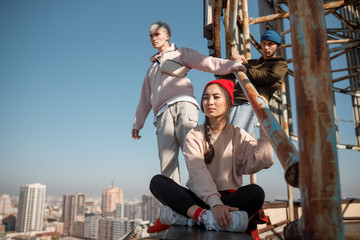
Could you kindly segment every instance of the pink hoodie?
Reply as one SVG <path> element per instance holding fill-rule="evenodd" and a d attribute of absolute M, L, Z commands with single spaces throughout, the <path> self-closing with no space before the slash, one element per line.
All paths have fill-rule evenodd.
<path fill-rule="evenodd" d="M 193 87 L 189 79 L 185 77 L 179 78 L 160 72 L 158 60 L 160 62 L 170 59 L 181 63 L 190 69 L 194 68 L 206 72 L 222 75 L 228 74 L 234 71 L 236 67 L 243 66 L 240 62 L 201 55 L 195 50 L 187 48 L 177 48 L 173 43 L 171 46 L 163 52 L 154 55 L 149 59 L 152 63 L 147 72 L 143 82 L 141 93 L 133 124 L 133 129 L 137 129 L 139 130 L 143 127 L 145 120 L 152 108 L 155 114 L 163 105 L 172 100 L 181 96 L 187 96 L 195 98 L 193 94 Z"/>

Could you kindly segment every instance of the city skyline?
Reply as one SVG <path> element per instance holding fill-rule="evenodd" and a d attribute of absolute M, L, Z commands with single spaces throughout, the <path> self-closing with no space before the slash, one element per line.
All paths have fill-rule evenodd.
<path fill-rule="evenodd" d="M 149 220 L 153 220 L 158 216 L 161 205 L 152 195 L 142 195 L 143 202 L 137 202 L 117 203 L 113 210 L 108 209 L 104 217 L 103 214 L 102 201 L 86 201 L 86 196 L 80 193 L 65 195 L 61 198 L 46 197 L 46 186 L 40 183 L 32 183 L 21 186 L 20 191 L 20 197 L 15 199 L 6 194 L 0 195 L 0 233 L 5 235 L 9 238 L 27 236 L 69 236 L 81 238 L 102 239 L 119 239 L 135 227 L 143 229 L 149 225 Z M 104 188 L 104 194 L 110 194 L 109 198 L 114 198 L 106 203 L 112 206 L 112 201 L 117 201 L 122 198 L 121 189 L 117 187 L 112 183 L 111 187 Z M 145 230 L 138 234 L 144 237 L 149 235 Z"/>
<path fill-rule="evenodd" d="M 142 138 L 136 141 L 131 138 L 132 123 L 145 73 L 150 64 L 149 58 L 156 52 L 151 46 L 148 30 L 151 23 L 159 20 L 167 22 L 173 30 L 170 40 L 180 47 L 192 48 L 208 56 L 207 40 L 203 38 L 203 2 L 187 0 L 179 4 L 163 0 L 136 2 L 111 0 L 104 2 L 91 0 L 63 1 L 31 1 L 21 0 L 17 1 L 3 0 L 0 4 L 0 121 L 0 194 L 18 195 L 20 186 L 29 183 L 41 183 L 47 186 L 47 195 L 60 197 L 65 194 L 82 193 L 90 197 L 101 197 L 102 191 L 113 182 L 122 189 L 125 199 L 141 199 L 142 194 L 149 194 L 149 184 L 152 177 L 160 172 L 155 133 L 151 112 L 140 134 Z M 360 197 L 360 193 L 355 183 L 360 181 L 357 171 L 360 167 L 360 151 L 338 150 L 340 178 L 342 197 Z M 257 174 L 257 183 L 263 187 L 266 194 L 266 200 L 286 199 L 287 193 L 284 171 L 276 156 L 274 166 Z M 354 144 L 354 127 L 350 97 L 336 93 L 337 115 L 342 117 L 338 128 L 344 133 L 339 136 L 342 143 Z M 195 95 L 198 101 L 206 83 L 215 78 L 212 74 L 192 70 L 187 74 L 194 86 Z M 186 185 L 187 173 L 184 157 L 180 154 L 181 185 Z M 257 1 L 249 1 L 249 16 L 258 16 Z M 259 25 L 252 25 L 250 31 L 259 41 Z M 295 100 L 292 104 L 295 129 L 296 125 Z M 251 47 L 252 58 L 258 58 L 259 54 Z M 294 189 L 294 198 L 299 199 L 298 189 Z M 244 176 L 244 184 L 249 183 L 249 176 Z M 204 121 L 203 113 L 200 112 L 200 124 Z M 342 62 L 333 69 L 340 68 Z"/>

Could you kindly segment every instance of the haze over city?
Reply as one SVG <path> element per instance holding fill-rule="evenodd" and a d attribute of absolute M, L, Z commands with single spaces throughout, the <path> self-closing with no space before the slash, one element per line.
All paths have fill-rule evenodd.
<path fill-rule="evenodd" d="M 0 194 L 18 195 L 21 185 L 34 182 L 46 184 L 46 195 L 60 196 L 64 194 L 80 192 L 88 196 L 101 196 L 102 191 L 113 182 L 123 190 L 125 199 L 140 198 L 142 194 L 149 194 L 148 187 L 151 177 L 160 172 L 156 141 L 155 128 L 152 123 L 152 111 L 148 117 L 146 123 L 140 134 L 142 138 L 136 141 L 131 138 L 132 121 L 138 101 L 143 78 L 150 63 L 149 58 L 156 52 L 150 44 L 148 28 L 155 21 L 165 21 L 172 27 L 171 41 L 180 47 L 192 48 L 208 56 L 207 41 L 203 37 L 203 1 L 184 0 L 180 2 L 160 0 L 152 1 L 135 1 L 57 0 L 53 1 L 1 0 L 0 7 Z M 359 186 L 360 152 L 350 150 L 338 150 L 342 197 L 360 197 Z M 257 183 L 264 188 L 267 200 L 286 199 L 286 185 L 281 164 L 275 158 L 275 165 L 257 175 Z M 336 94 L 337 114 L 339 118 L 340 139 L 342 143 L 355 144 L 350 97 Z M 212 74 L 191 70 L 188 75 L 194 86 L 198 102 L 204 85 L 215 78 Z M 183 186 L 187 179 L 187 171 L 182 155 L 180 159 Z M 255 0 L 249 6 L 249 16 L 258 16 Z M 259 28 L 253 25 L 250 30 L 259 38 Z M 252 58 L 258 58 L 259 54 L 252 49 Z M 295 118 L 295 100 L 292 109 Z M 295 198 L 301 197 L 295 189 Z M 245 176 L 245 184 L 249 182 L 249 177 Z M 199 124 L 204 119 L 201 112 Z"/>

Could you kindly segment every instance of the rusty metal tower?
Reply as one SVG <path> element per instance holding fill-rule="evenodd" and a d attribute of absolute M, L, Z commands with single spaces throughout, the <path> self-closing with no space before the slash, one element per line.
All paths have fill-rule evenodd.
<path fill-rule="evenodd" d="M 258 25 L 261 33 L 266 29 L 277 29 L 283 37 L 282 54 L 289 64 L 289 69 L 287 77 L 282 87 L 270 102 L 271 110 L 286 133 L 293 140 L 298 142 L 299 156 L 298 174 L 299 178 L 299 186 L 302 197 L 301 205 L 303 214 L 300 220 L 294 221 L 292 210 L 292 191 L 289 185 L 289 218 L 291 222 L 285 229 L 285 238 L 290 239 L 344 239 L 344 229 L 342 219 L 337 149 L 350 149 L 360 151 L 360 25 L 359 20 L 360 0 L 351 0 L 331 1 L 309 0 L 257 0 L 259 17 L 249 17 L 248 4 L 254 5 L 255 0 L 204 0 L 204 37 L 208 39 L 209 55 L 221 57 L 221 50 L 225 48 L 226 58 L 235 53 L 243 54 L 247 59 L 251 59 L 250 50 L 251 45 L 260 52 L 259 44 L 250 32 L 250 25 Z M 340 143 L 339 136 L 338 119 L 334 97 L 334 93 L 349 95 L 352 100 L 353 117 L 355 136 L 354 144 Z M 293 80 L 296 96 L 297 134 L 294 132 L 289 79 Z M 346 68 L 339 68 L 334 62 L 345 55 L 346 61 Z M 329 15 L 338 22 L 340 27 L 334 27 L 327 23 Z M 339 78 L 338 73 L 343 73 Z M 222 38 L 221 32 L 225 33 Z"/>

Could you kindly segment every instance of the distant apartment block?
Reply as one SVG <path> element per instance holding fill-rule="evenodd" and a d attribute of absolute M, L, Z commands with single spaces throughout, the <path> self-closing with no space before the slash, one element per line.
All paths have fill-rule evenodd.
<path fill-rule="evenodd" d="M 142 208 L 142 204 L 140 203 L 123 203 L 121 204 L 117 204 L 116 207 L 115 214 L 115 218 L 121 219 L 124 218 L 131 219 L 135 219 L 142 218 L 142 214 L 141 210 Z"/>
<path fill-rule="evenodd" d="M 77 194 L 63 195 L 63 208 L 62 219 L 64 223 L 64 233 L 70 235 L 72 235 L 72 227 L 76 221 L 84 221 L 85 217 L 85 206 L 84 208 L 85 200 L 85 195 L 80 193 L 75 193 Z"/>
<path fill-rule="evenodd" d="M 107 240 L 113 240 L 111 239 L 112 231 L 112 219 L 103 218 L 99 220 L 99 228 L 98 239 Z"/>
<path fill-rule="evenodd" d="M 11 200 L 9 195 L 8 194 L 4 194 L 0 196 L 0 214 L 5 214 L 10 213 L 11 205 Z"/>
<path fill-rule="evenodd" d="M 20 232 L 41 231 L 43 226 L 43 219 L 45 206 L 45 202 L 46 186 L 42 184 L 38 183 L 28 184 L 21 186 L 20 191 L 18 214 L 16 225 L 16 231 Z"/>
<path fill-rule="evenodd" d="M 84 237 L 85 223 L 82 221 L 77 221 L 72 224 L 72 236 L 82 239 L 84 239 Z"/>
<path fill-rule="evenodd" d="M 99 216 L 88 216 L 90 217 L 85 217 L 84 235 L 85 239 L 100 239 L 98 238 L 99 232 L 99 221 L 101 217 Z"/>
<path fill-rule="evenodd" d="M 160 209 L 160 207 L 163 205 L 152 195 L 143 195 L 142 198 L 142 205 L 143 203 L 142 210 L 142 218 L 143 220 L 147 220 L 151 222 L 155 222 L 155 220 L 159 217 Z"/>
<path fill-rule="evenodd" d="M 127 225 L 127 220 L 123 219 L 113 219 L 112 222 L 112 230 L 111 235 L 112 235 L 111 239 L 119 239 L 126 233 Z"/>
<path fill-rule="evenodd" d="M 123 203 L 123 190 L 116 186 L 112 183 L 112 185 L 105 189 L 102 194 L 102 205 L 101 203 L 102 216 L 114 216 L 114 212 L 116 208 L 116 204 Z"/>

